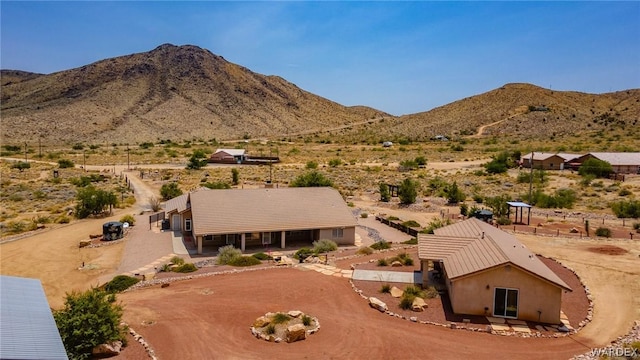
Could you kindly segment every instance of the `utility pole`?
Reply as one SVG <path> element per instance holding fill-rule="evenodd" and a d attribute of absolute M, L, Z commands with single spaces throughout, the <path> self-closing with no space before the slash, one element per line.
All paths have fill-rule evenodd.
<path fill-rule="evenodd" d="M 127 170 L 131 169 L 130 168 L 130 149 L 127 145 L 127 150 L 126 148 L 127 154 Z"/>
<path fill-rule="evenodd" d="M 41 135 L 38 139 L 39 153 L 39 158 L 42 159 L 42 152 L 41 137 L 42 139 Z"/>
<path fill-rule="evenodd" d="M 86 152 L 83 148 L 83 169 L 86 173 Z"/>
<path fill-rule="evenodd" d="M 531 203 L 532 203 L 532 190 L 533 172 L 533 164 L 534 152 L 532 151 L 530 159 L 530 176 L 529 193 L 528 202 Z"/>
<path fill-rule="evenodd" d="M 28 152 L 27 146 L 27 142 L 25 142 L 25 162 L 29 161 L 28 160 L 27 152 Z"/>

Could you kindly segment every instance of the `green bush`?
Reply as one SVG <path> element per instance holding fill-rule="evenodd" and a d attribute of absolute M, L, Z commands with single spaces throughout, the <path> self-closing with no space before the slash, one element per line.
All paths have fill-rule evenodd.
<path fill-rule="evenodd" d="M 436 218 L 430 222 L 426 228 L 421 231 L 421 233 L 432 234 L 434 234 L 435 229 L 437 229 L 451 224 L 451 220 L 447 218 L 448 219 L 444 219 Z"/>
<path fill-rule="evenodd" d="M 611 203 L 610 206 L 615 215 L 619 218 L 640 218 L 640 200 L 630 200 L 626 201 L 620 201 Z"/>
<path fill-rule="evenodd" d="M 403 294 L 400 301 L 399 307 L 403 309 L 404 310 L 408 310 L 412 308 L 413 302 L 415 298 L 415 296 L 412 296 Z"/>
<path fill-rule="evenodd" d="M 252 255 L 254 257 L 259 260 L 270 260 L 273 258 L 267 254 L 263 253 L 264 252 L 260 252 Z"/>
<path fill-rule="evenodd" d="M 640 223 L 634 223 L 633 225 L 633 229 L 637 231 L 635 232 L 640 232 Z"/>
<path fill-rule="evenodd" d="M 613 171 L 611 164 L 605 161 L 594 158 L 589 158 L 582 163 L 577 172 L 582 176 L 589 175 L 593 175 L 600 178 L 607 178 Z"/>
<path fill-rule="evenodd" d="M 342 164 L 342 160 L 338 158 L 334 158 L 336 159 L 331 159 L 328 164 L 329 164 L 330 167 L 336 167 Z"/>
<path fill-rule="evenodd" d="M 383 258 L 379 259 L 378 258 L 377 265 L 378 266 L 388 266 L 388 262 L 387 259 Z"/>
<path fill-rule="evenodd" d="M 368 213 L 366 213 L 364 212 L 360 214 L 360 217 L 363 218 L 368 218 Z"/>
<path fill-rule="evenodd" d="M 81 293 L 76 292 L 66 293 L 64 308 L 53 312 L 53 316 L 69 359 L 87 359 L 91 357 L 92 349 L 98 345 L 115 341 L 125 341 L 127 329 L 121 324 L 123 311 L 122 307 L 116 303 L 115 295 L 96 289 L 91 289 Z"/>
<path fill-rule="evenodd" d="M 496 223 L 500 225 L 510 225 L 512 222 L 509 218 L 505 216 L 501 216 L 496 219 Z"/>
<path fill-rule="evenodd" d="M 182 190 L 179 188 L 177 183 L 173 182 L 171 183 L 167 183 L 162 185 L 160 191 L 161 196 L 165 200 L 169 200 L 183 194 Z"/>
<path fill-rule="evenodd" d="M 409 220 L 402 223 L 402 225 L 406 227 L 414 227 L 418 228 L 422 226 L 416 221 L 414 220 Z"/>
<path fill-rule="evenodd" d="M 268 326 L 267 324 L 266 331 L 265 329 L 266 334 L 271 335 L 275 334 L 276 330 L 275 325 L 273 324 L 269 324 Z"/>
<path fill-rule="evenodd" d="M 122 223 L 127 223 L 131 226 L 135 225 L 135 219 L 133 215 L 129 214 L 122 216 L 119 221 Z"/>
<path fill-rule="evenodd" d="M 412 245 L 417 245 L 418 243 L 418 239 L 414 237 L 409 240 L 402 242 L 403 244 Z"/>
<path fill-rule="evenodd" d="M 416 202 L 417 196 L 418 191 L 419 183 L 409 178 L 405 178 L 400 185 L 398 189 L 398 196 L 402 204 L 408 205 Z"/>
<path fill-rule="evenodd" d="M 314 241 L 313 244 L 314 248 L 313 249 L 315 253 L 324 253 L 333 251 L 337 250 L 338 246 L 337 246 L 336 242 L 326 239 L 320 239 L 322 240 Z"/>
<path fill-rule="evenodd" d="M 609 228 L 603 227 L 598 227 L 595 232 L 596 236 L 610 238 L 611 236 L 611 231 Z"/>
<path fill-rule="evenodd" d="M 310 170 L 317 169 L 318 167 L 318 163 L 315 161 L 308 161 L 306 164 L 305 168 Z"/>
<path fill-rule="evenodd" d="M 31 164 L 28 162 L 19 161 L 11 165 L 11 169 L 17 169 L 21 172 L 22 172 L 26 169 L 27 169 L 31 168 Z"/>
<path fill-rule="evenodd" d="M 382 240 L 383 241 L 380 241 L 373 243 L 370 247 L 375 250 L 382 250 L 391 248 L 391 244 L 386 241 Z"/>
<path fill-rule="evenodd" d="M 423 290 L 424 294 L 424 298 L 427 299 L 435 298 L 439 296 L 439 293 L 436 288 L 432 286 L 428 286 L 427 288 Z"/>
<path fill-rule="evenodd" d="M 226 265 L 230 263 L 234 258 L 241 257 L 242 253 L 240 249 L 236 249 L 233 245 L 229 245 L 218 248 L 218 252 L 217 263 L 220 265 Z"/>
<path fill-rule="evenodd" d="M 303 315 L 301 319 L 304 326 L 310 326 L 312 322 L 312 318 L 310 316 L 304 315 Z"/>
<path fill-rule="evenodd" d="M 296 259 L 300 260 L 301 259 L 306 259 L 307 257 L 315 255 L 315 253 L 313 249 L 305 247 L 303 247 L 296 251 L 293 257 Z"/>
<path fill-rule="evenodd" d="M 105 285 L 105 291 L 112 293 L 121 292 L 141 281 L 137 278 L 124 275 L 118 275 Z"/>
<path fill-rule="evenodd" d="M 59 161 L 58 159 L 58 164 L 59 168 L 72 168 L 75 166 L 73 162 L 74 161 L 72 161 L 68 159 L 60 159 Z"/>
<path fill-rule="evenodd" d="M 240 267 L 252 266 L 256 265 L 261 264 L 260 260 L 253 256 L 240 256 L 232 259 L 228 263 L 228 265 Z"/>
<path fill-rule="evenodd" d="M 389 188 L 387 184 L 381 183 L 379 185 L 380 199 L 383 202 L 389 202 L 391 198 L 391 196 Z"/>
<path fill-rule="evenodd" d="M 289 187 L 333 187 L 333 182 L 327 178 L 321 173 L 316 170 L 313 170 L 305 174 L 300 175 L 290 182 Z"/>
<path fill-rule="evenodd" d="M 363 246 L 359 248 L 356 253 L 360 255 L 369 255 L 373 253 L 373 249 L 367 246 Z"/>
<path fill-rule="evenodd" d="M 627 188 L 622 188 L 618 193 L 619 196 L 627 196 L 632 194 L 632 191 Z"/>
<path fill-rule="evenodd" d="M 391 285 L 387 284 L 383 284 L 380 290 L 380 293 L 390 293 Z"/>
<path fill-rule="evenodd" d="M 403 295 L 425 298 L 425 294 L 423 290 L 417 286 L 407 286 L 404 291 Z"/>
<path fill-rule="evenodd" d="M 399 218 L 395 216 L 391 216 L 387 217 L 387 220 L 391 221 L 395 221 L 399 220 Z"/>
<path fill-rule="evenodd" d="M 273 324 L 282 324 L 288 322 L 291 318 L 288 314 L 279 312 L 273 316 L 272 321 Z"/>
<path fill-rule="evenodd" d="M 175 265 L 183 265 L 185 262 L 186 261 L 182 258 L 178 256 L 173 256 L 170 260 L 171 263 Z"/>
<path fill-rule="evenodd" d="M 181 265 L 174 268 L 173 270 L 174 272 L 183 273 L 187 273 L 196 271 L 199 269 L 192 263 L 185 263 Z"/>

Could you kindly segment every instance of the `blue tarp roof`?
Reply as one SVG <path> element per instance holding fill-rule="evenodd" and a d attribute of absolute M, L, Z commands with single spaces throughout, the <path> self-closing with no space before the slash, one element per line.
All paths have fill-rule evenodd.
<path fill-rule="evenodd" d="M 68 359 L 65 349 L 43 289 L 40 280 L 7 276 L 0 276 L 0 359 L 40 359 L 47 360 Z"/>
<path fill-rule="evenodd" d="M 531 208 L 532 206 L 523 202 L 507 202 L 508 205 L 512 207 L 520 207 Z"/>

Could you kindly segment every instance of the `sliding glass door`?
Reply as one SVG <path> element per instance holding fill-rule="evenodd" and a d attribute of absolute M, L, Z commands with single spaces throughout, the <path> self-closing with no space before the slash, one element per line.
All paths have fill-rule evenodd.
<path fill-rule="evenodd" d="M 494 299 L 494 316 L 506 317 L 513 318 L 517 318 L 518 314 L 518 296 L 519 294 L 517 289 L 495 288 Z"/>

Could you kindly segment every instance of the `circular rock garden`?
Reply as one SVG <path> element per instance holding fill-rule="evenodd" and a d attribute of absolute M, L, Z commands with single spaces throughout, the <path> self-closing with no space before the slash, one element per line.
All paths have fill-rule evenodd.
<path fill-rule="evenodd" d="M 319 330 L 320 326 L 318 319 L 307 315 L 300 311 L 294 310 L 286 312 L 270 312 L 256 319 L 251 329 L 251 333 L 257 338 L 272 342 L 286 342 L 290 343 L 301 340 L 305 340 L 307 336 L 313 334 Z"/>

